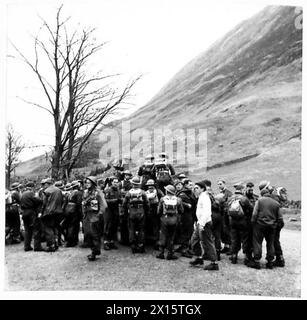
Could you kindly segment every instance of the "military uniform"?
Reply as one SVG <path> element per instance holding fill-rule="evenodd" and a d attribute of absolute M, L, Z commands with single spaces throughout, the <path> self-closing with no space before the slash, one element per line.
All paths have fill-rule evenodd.
<path fill-rule="evenodd" d="M 116 247 L 113 240 L 117 240 L 117 232 L 119 224 L 119 205 L 122 201 L 121 199 L 121 195 L 120 191 L 118 187 L 112 186 L 105 190 L 105 199 L 108 206 L 104 214 L 104 250 L 108 250 Z"/>
<path fill-rule="evenodd" d="M 85 237 L 87 237 L 92 253 L 92 259 L 96 256 L 101 254 L 101 234 L 99 224 L 99 216 L 104 214 L 107 207 L 107 204 L 104 197 L 103 193 L 95 187 L 93 188 L 84 190 L 83 197 L 82 205 L 82 209 L 84 216 Z"/>
<path fill-rule="evenodd" d="M 175 196 L 175 188 L 169 184 L 166 189 L 169 193 L 160 200 L 158 208 L 158 214 L 161 218 L 160 246 L 160 254 L 156 257 L 164 260 L 164 252 L 166 248 L 168 250 L 167 259 L 178 259 L 174 254 L 174 240 L 177 226 L 178 222 L 178 216 L 183 214 L 184 210 L 181 199 Z"/>
<path fill-rule="evenodd" d="M 230 227 L 230 223 L 227 209 L 227 205 L 228 199 L 232 196 L 232 192 L 229 190 L 225 188 L 224 190 L 220 191 L 224 196 L 222 203 L 223 203 L 222 208 L 222 232 L 221 237 L 222 241 L 225 245 L 230 246 L 231 244 Z M 223 249 L 221 252 L 223 253 Z"/>
<path fill-rule="evenodd" d="M 38 210 L 42 204 L 42 200 L 35 196 L 34 192 L 30 190 L 26 190 L 28 191 L 23 192 L 21 198 L 21 203 L 22 217 L 24 224 L 25 231 L 24 242 L 24 250 L 29 251 L 33 249 L 31 246 L 32 236 L 34 240 L 34 251 L 42 251 L 41 242 L 41 231 L 42 233 L 40 220 L 38 217 Z"/>
<path fill-rule="evenodd" d="M 12 185 L 13 189 L 11 192 L 11 199 L 10 203 L 6 205 L 6 224 L 8 231 L 8 233 L 11 243 L 20 243 L 20 230 L 21 226 L 20 217 L 20 193 L 18 189 L 16 191 L 16 188 L 18 188 L 19 183 L 15 183 Z"/>
<path fill-rule="evenodd" d="M 42 218 L 41 218 L 44 228 L 47 246 L 49 251 L 55 251 L 57 248 L 58 224 L 59 218 L 63 213 L 63 195 L 61 190 L 53 185 L 51 185 L 45 189 L 44 192 L 42 210 Z"/>
<path fill-rule="evenodd" d="M 148 213 L 149 207 L 149 203 L 146 195 L 144 191 L 138 187 L 140 184 L 137 178 L 138 182 L 134 184 L 132 189 L 127 192 L 123 202 L 123 208 L 125 213 L 128 217 L 129 240 L 131 247 L 132 253 L 138 252 L 143 253 L 145 249 L 145 218 Z"/>
<path fill-rule="evenodd" d="M 250 222 L 252 214 L 253 208 L 249 201 L 243 194 L 241 189 L 237 189 L 233 195 L 229 198 L 228 203 L 228 210 L 230 223 L 231 237 L 231 259 L 232 263 L 237 263 L 237 257 L 242 245 L 243 252 L 246 256 L 246 259 L 250 260 L 252 256 L 252 244 L 250 241 Z M 231 210 L 233 206 L 236 207 L 234 211 Z"/>

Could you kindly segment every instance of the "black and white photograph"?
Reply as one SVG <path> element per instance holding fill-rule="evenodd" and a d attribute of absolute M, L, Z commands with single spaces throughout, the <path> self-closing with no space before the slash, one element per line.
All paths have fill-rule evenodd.
<path fill-rule="evenodd" d="M 302 100 L 303 4 L 298 1 L 264 1 L 136 0 L 42 1 L 6 1 L 2 6 L 1 53 L 3 141 L 3 191 L 5 198 L 2 210 L 4 291 L 11 294 L 46 292 L 101 292 L 102 299 L 118 293 L 120 298 L 138 293 L 140 298 L 168 294 L 183 294 L 187 297 L 274 298 L 302 298 L 301 278 L 301 202 Z"/>

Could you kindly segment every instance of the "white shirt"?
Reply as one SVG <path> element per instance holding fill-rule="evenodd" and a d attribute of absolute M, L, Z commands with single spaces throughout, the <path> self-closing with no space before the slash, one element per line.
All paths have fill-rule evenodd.
<path fill-rule="evenodd" d="M 203 227 L 209 222 L 212 221 L 211 218 L 212 213 L 211 210 L 211 201 L 209 195 L 207 191 L 201 193 L 198 199 L 196 213 L 197 219 L 198 224 Z"/>

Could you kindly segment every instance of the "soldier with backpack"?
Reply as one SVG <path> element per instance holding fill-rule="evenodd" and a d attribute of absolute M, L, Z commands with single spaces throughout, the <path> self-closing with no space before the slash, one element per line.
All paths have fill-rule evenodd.
<path fill-rule="evenodd" d="M 160 246 L 160 253 L 156 257 L 160 259 L 165 259 L 164 252 L 166 247 L 168 251 L 166 258 L 168 260 L 174 260 L 179 258 L 174 255 L 174 241 L 176 229 L 178 221 L 178 216 L 183 214 L 184 208 L 183 210 L 182 200 L 175 195 L 175 189 L 173 185 L 168 185 L 165 187 L 166 195 L 160 199 L 158 210 L 158 214 L 161 218 Z"/>
<path fill-rule="evenodd" d="M 147 217 L 146 215 L 145 233 L 147 242 L 148 241 L 152 241 L 154 245 L 154 249 L 157 250 L 159 249 L 159 237 L 160 223 L 160 219 L 158 215 L 158 205 L 160 200 L 164 195 L 161 190 L 160 190 L 156 188 L 154 180 L 151 179 L 147 181 L 146 186 L 146 195 L 148 199 L 149 203 L 149 211 Z"/>
<path fill-rule="evenodd" d="M 139 167 L 138 174 L 141 180 L 141 188 L 144 189 L 148 180 L 155 180 L 154 169 L 154 157 L 153 155 L 149 155 L 145 157 L 145 160 L 143 165 Z"/>
<path fill-rule="evenodd" d="M 124 178 L 125 179 L 120 182 L 120 188 L 121 202 L 119 205 L 119 235 L 120 237 L 119 242 L 124 245 L 129 245 L 129 239 L 128 220 L 128 215 L 124 213 L 123 205 L 123 201 L 125 197 L 127 192 L 132 188 L 132 181 L 131 183 L 132 174 L 129 170 L 125 170 L 124 173 Z"/>
<path fill-rule="evenodd" d="M 168 157 L 165 153 L 161 153 L 160 155 L 159 153 L 159 158 L 155 161 L 154 172 L 158 188 L 163 191 L 166 186 L 173 183 L 172 176 L 175 175 L 175 171 L 172 165 L 166 161 Z"/>
<path fill-rule="evenodd" d="M 132 188 L 127 192 L 125 197 L 123 203 L 124 214 L 128 216 L 129 240 L 131 248 L 132 253 L 145 253 L 145 218 L 148 213 L 149 209 L 149 205 L 147 197 L 145 191 L 140 188 L 141 183 L 139 177 L 134 177 L 132 180 Z"/>
<path fill-rule="evenodd" d="M 96 260 L 96 256 L 101 254 L 101 235 L 99 223 L 99 217 L 104 214 L 107 207 L 107 204 L 104 197 L 102 191 L 97 188 L 97 182 L 96 177 L 90 176 L 86 178 L 85 185 L 85 189 L 83 193 L 82 209 L 84 217 L 84 236 L 88 239 L 91 250 L 91 254 L 87 256 L 88 260 L 92 261 Z"/>
<path fill-rule="evenodd" d="M 231 233 L 231 263 L 236 264 L 237 262 L 237 257 L 242 245 L 243 252 L 245 255 L 245 264 L 252 259 L 252 244 L 250 241 L 250 222 L 252 214 L 253 208 L 247 197 L 243 195 L 244 184 L 240 183 L 234 184 L 235 192 L 232 197 L 228 200 L 228 211 L 230 223 Z"/>

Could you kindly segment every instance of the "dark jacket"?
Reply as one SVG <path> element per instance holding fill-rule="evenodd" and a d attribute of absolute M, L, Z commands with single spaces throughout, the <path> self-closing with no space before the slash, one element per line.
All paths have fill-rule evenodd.
<path fill-rule="evenodd" d="M 279 224 L 283 224 L 283 219 L 281 214 L 280 207 L 279 203 L 270 197 L 269 193 L 265 194 L 261 197 L 259 199 L 256 203 L 253 211 L 252 218 L 252 223 L 256 223 L 262 225 L 266 225 L 270 226 L 275 227 Z"/>
<path fill-rule="evenodd" d="M 234 194 L 231 191 L 226 188 L 224 190 L 220 191 L 224 196 L 223 201 L 221 203 L 221 209 L 222 215 L 227 215 L 228 213 L 228 202 L 229 198 Z"/>
<path fill-rule="evenodd" d="M 12 204 L 16 204 L 20 205 L 21 198 L 20 195 L 19 191 L 15 190 L 14 190 L 11 192 Z"/>
<path fill-rule="evenodd" d="M 111 186 L 104 191 L 105 193 L 105 198 L 108 205 L 108 207 L 115 208 L 113 209 L 117 208 L 117 210 L 119 205 L 122 201 L 121 197 L 121 193 L 119 189 Z"/>
<path fill-rule="evenodd" d="M 259 198 L 259 196 L 253 193 L 254 194 L 249 195 L 251 194 L 245 194 L 245 195 L 250 202 L 254 209 L 254 207 L 256 202 Z"/>
<path fill-rule="evenodd" d="M 191 215 L 193 219 L 193 221 L 197 221 L 196 214 L 196 210 L 197 200 L 192 190 L 186 189 L 185 188 L 178 193 L 178 197 L 181 198 L 183 207 L 184 208 L 184 212 L 183 214 Z"/>
<path fill-rule="evenodd" d="M 22 215 L 25 216 L 31 215 L 35 215 L 38 213 L 38 209 L 41 205 L 42 204 L 42 200 L 35 196 L 34 192 L 30 190 L 28 190 L 24 192 L 23 193 L 20 201 L 21 205 Z"/>
<path fill-rule="evenodd" d="M 45 189 L 44 192 L 43 202 L 42 211 L 43 216 L 63 213 L 63 208 L 62 210 L 63 202 L 63 195 L 61 190 L 53 185 Z"/>

